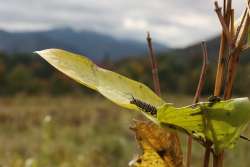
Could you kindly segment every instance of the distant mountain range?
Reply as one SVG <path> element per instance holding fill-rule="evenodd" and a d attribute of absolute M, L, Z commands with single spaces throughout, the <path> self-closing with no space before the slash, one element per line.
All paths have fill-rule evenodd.
<path fill-rule="evenodd" d="M 33 32 L 12 32 L 0 31 L 0 51 L 11 54 L 16 53 L 30 53 L 39 50 L 51 48 L 59 48 L 63 49 L 77 53 L 83 54 L 95 60 L 100 60 L 104 58 L 104 57 L 108 57 L 113 60 L 121 59 L 121 58 L 129 56 L 137 56 L 144 55 L 147 51 L 147 47 L 146 42 L 139 42 L 134 40 L 122 39 L 117 39 L 108 35 L 101 34 L 96 32 L 86 31 L 75 31 L 66 27 L 61 29 L 55 29 L 47 31 Z M 167 47 L 158 43 L 154 43 L 154 47 L 158 52 L 167 51 L 168 49 Z"/>

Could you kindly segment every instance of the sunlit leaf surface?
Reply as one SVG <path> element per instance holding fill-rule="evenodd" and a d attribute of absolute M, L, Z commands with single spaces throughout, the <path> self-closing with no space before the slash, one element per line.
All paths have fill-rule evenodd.
<path fill-rule="evenodd" d="M 162 126 L 166 126 L 172 128 L 180 130 L 192 135 L 199 140 L 203 140 L 207 139 L 213 142 L 215 151 L 217 153 L 226 148 L 232 148 L 242 132 L 246 127 L 249 122 L 250 118 L 250 103 L 248 98 L 238 98 L 225 101 L 218 102 L 214 104 L 208 103 L 200 103 L 195 106 L 189 106 L 178 108 L 169 105 L 163 106 L 158 109 L 157 116 L 158 121 L 161 122 Z"/>
<path fill-rule="evenodd" d="M 47 61 L 56 68 L 78 82 L 88 87 L 97 91 L 112 101 L 123 107 L 130 109 L 139 109 L 135 106 L 130 104 L 132 97 L 140 99 L 146 102 L 155 106 L 160 106 L 165 103 L 161 98 L 156 95 L 153 91 L 143 84 L 108 70 L 99 67 L 86 57 L 61 50 L 57 49 L 49 49 L 45 50 L 36 52 Z"/>

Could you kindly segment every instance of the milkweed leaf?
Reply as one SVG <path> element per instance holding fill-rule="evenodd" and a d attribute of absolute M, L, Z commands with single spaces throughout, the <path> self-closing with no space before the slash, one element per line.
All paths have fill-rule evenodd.
<path fill-rule="evenodd" d="M 203 102 L 199 103 L 195 106 L 189 106 L 178 108 L 172 107 L 174 106 L 164 105 L 158 109 L 157 114 L 157 120 L 164 126 L 183 131 L 191 135 L 200 140 L 209 140 L 213 142 L 215 152 L 218 153 L 222 150 L 226 148 L 232 148 L 235 144 L 236 141 L 240 136 L 242 132 L 246 127 L 249 122 L 250 118 L 250 103 L 248 98 L 237 98 L 229 100 L 218 102 L 214 104 L 207 102 Z"/>
<path fill-rule="evenodd" d="M 131 109 L 140 110 L 134 105 L 130 104 L 130 102 L 133 97 L 144 101 L 155 106 L 160 106 L 165 103 L 162 99 L 158 96 L 149 88 L 143 84 L 108 70 L 99 67 L 86 57 L 68 52 L 63 50 L 57 49 L 48 49 L 46 50 L 34 52 L 38 54 L 57 69 L 78 82 L 88 87 L 97 91 L 110 100 L 119 105 L 126 108 Z M 149 119 L 155 119 L 153 118 L 148 115 Z"/>
<path fill-rule="evenodd" d="M 179 143 L 174 140 L 169 140 L 169 138 L 176 138 L 174 137 L 176 136 L 166 132 L 166 130 L 161 128 L 158 126 L 150 122 L 141 121 L 136 120 L 134 123 L 133 127 L 131 129 L 135 132 L 137 141 L 143 153 L 143 154 L 137 157 L 133 160 L 130 162 L 130 166 L 135 167 L 183 167 L 183 155 L 182 153 L 178 148 Z"/>

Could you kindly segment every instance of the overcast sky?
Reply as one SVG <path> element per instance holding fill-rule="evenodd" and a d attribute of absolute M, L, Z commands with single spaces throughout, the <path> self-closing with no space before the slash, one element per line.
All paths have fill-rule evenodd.
<path fill-rule="evenodd" d="M 118 37 L 135 38 L 133 39 L 144 40 L 146 32 L 150 31 L 154 39 L 159 41 L 172 47 L 182 47 L 201 40 L 204 40 L 217 34 L 220 30 L 220 26 L 214 11 L 213 0 L 127 0 L 0 0 L 0 29 L 11 31 L 33 31 L 50 29 L 56 27 L 70 27 L 77 30 L 88 29 L 109 34 Z M 238 17 L 246 0 L 233 0 Z"/>

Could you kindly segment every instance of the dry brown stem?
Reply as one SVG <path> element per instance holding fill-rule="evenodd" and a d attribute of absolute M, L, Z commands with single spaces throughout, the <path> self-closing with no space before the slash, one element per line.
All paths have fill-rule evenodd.
<path fill-rule="evenodd" d="M 207 141 L 205 144 L 206 144 L 206 147 L 204 156 L 204 160 L 203 167 L 209 167 L 210 155 L 212 143 Z"/>
<path fill-rule="evenodd" d="M 243 18 L 242 16 L 239 26 L 237 28 L 236 34 L 234 38 L 234 41 L 232 42 L 236 43 L 237 40 L 240 33 L 240 31 L 242 28 L 245 18 L 246 17 L 248 12 L 246 8 L 243 14 Z"/>
<path fill-rule="evenodd" d="M 154 85 L 154 89 L 156 93 L 156 94 L 160 96 L 161 94 L 160 84 L 158 74 L 158 67 L 156 59 L 156 55 L 154 53 L 152 42 L 152 41 L 149 31 L 147 34 L 147 39 L 149 54 L 150 60 L 151 62 L 152 74 Z M 177 154 L 181 154 L 182 155 L 182 153 L 181 149 L 180 142 L 179 138 L 176 132 L 169 132 L 169 131 L 165 133 L 168 134 L 166 138 L 166 140 L 168 140 L 175 144 L 172 146 L 172 150 L 174 146 L 174 151 L 172 156 L 173 156 Z M 181 156 L 180 162 L 181 160 L 181 165 L 182 163 L 182 158 Z"/>
<path fill-rule="evenodd" d="M 222 16 L 219 9 L 218 2 L 215 2 L 215 10 L 218 16 L 222 26 L 223 31 L 222 31 L 220 48 L 216 75 L 214 93 L 215 96 L 220 96 L 224 79 L 224 73 L 226 65 L 226 52 L 227 48 L 233 49 L 235 45 L 234 41 L 232 41 L 233 37 L 232 34 L 234 34 L 232 26 L 232 24 L 234 21 L 232 9 L 232 1 L 230 0 L 226 0 L 228 1 L 224 1 L 223 7 L 224 7 L 223 11 L 227 11 L 224 13 L 224 17 L 222 17 Z M 224 153 L 222 152 L 221 154 L 213 156 L 213 166 L 216 167 L 223 167 L 223 163 Z M 210 154 L 210 153 L 207 147 L 206 149 L 206 153 L 204 154 Z M 227 30 L 230 30 L 231 32 L 227 32 Z M 230 24 L 231 22 L 231 26 L 230 28 Z"/>
<path fill-rule="evenodd" d="M 247 8 L 246 6 L 248 13 L 249 17 L 250 15 L 250 9 L 249 4 L 249 0 L 246 0 L 246 4 Z"/>
<path fill-rule="evenodd" d="M 195 104 L 199 102 L 199 99 L 201 95 L 202 89 L 203 89 L 206 77 L 207 68 L 208 64 L 208 57 L 206 43 L 204 42 L 202 42 L 203 58 L 203 63 L 200 75 L 199 83 L 198 84 L 195 95 L 193 100 L 193 104 Z M 189 136 L 188 139 L 188 141 L 187 154 L 186 167 L 190 167 L 191 163 L 192 151 L 192 136 Z"/>
<path fill-rule="evenodd" d="M 227 6 L 227 10 L 223 10 L 227 12 L 224 18 L 224 24 L 223 22 L 218 9 L 217 9 L 216 13 L 217 13 L 221 22 L 223 30 L 221 45 L 219 56 L 217 72 L 215 86 L 214 95 L 219 96 L 222 89 L 222 85 L 224 78 L 224 68 L 227 66 L 226 80 L 224 92 L 224 99 L 230 99 L 232 95 L 232 93 L 233 83 L 235 78 L 240 55 L 243 49 L 243 46 L 245 46 L 245 40 L 248 32 L 249 24 L 249 16 L 247 13 L 248 9 L 245 10 L 241 21 L 240 24 L 237 29 L 236 33 L 235 35 L 234 28 L 234 13 L 232 8 L 231 10 L 232 0 L 224 1 L 224 6 L 224 7 Z M 214 155 L 214 164 L 213 162 L 214 167 L 223 167 L 224 151 L 223 151 L 218 155 Z M 227 47 L 228 49 L 228 55 L 227 57 L 229 61 L 227 65 L 225 53 Z M 229 29 L 231 38 L 229 40 L 227 33 L 227 29 Z M 249 0 L 247 2 L 247 8 L 249 8 Z M 215 3 L 216 8 L 218 8 L 218 3 Z M 233 39 L 232 43 L 229 42 L 232 38 Z M 228 4 L 226 5 L 225 5 L 226 2 Z"/>
<path fill-rule="evenodd" d="M 160 96 L 161 95 L 160 84 L 158 74 L 158 68 L 155 54 L 153 48 L 152 44 L 152 40 L 149 31 L 147 34 L 147 40 L 149 53 L 151 65 L 152 70 L 152 74 L 154 85 L 154 89 L 156 93 Z"/>
<path fill-rule="evenodd" d="M 224 94 L 224 99 L 230 99 L 232 95 L 232 90 L 235 77 L 236 76 L 237 66 L 239 62 L 239 58 L 242 51 L 242 47 L 244 46 L 245 42 L 245 36 L 246 38 L 248 31 L 250 18 L 249 20 L 249 14 L 245 19 L 244 24 L 242 28 L 242 32 L 240 36 L 239 35 L 239 40 L 237 40 L 236 46 L 235 50 L 231 53 L 229 57 L 230 57 L 228 66 L 227 77 L 225 89 Z"/>
<path fill-rule="evenodd" d="M 222 89 L 222 87 L 224 79 L 224 71 L 226 64 L 226 55 L 227 43 L 227 39 L 225 34 L 223 30 L 221 34 L 221 39 L 220 46 L 218 62 L 216 76 L 215 82 L 214 95 L 216 96 L 220 96 Z M 224 17 L 222 18 L 219 14 L 218 16 L 220 19 L 224 19 L 226 20 L 225 18 L 227 14 L 226 5 L 227 1 L 224 1 L 223 8 L 224 13 Z M 219 12 L 219 7 L 218 2 L 215 2 L 215 11 Z"/>
<path fill-rule="evenodd" d="M 205 42 L 202 42 L 201 46 L 202 44 L 203 56 L 203 63 L 201 72 L 199 81 L 196 92 L 195 96 L 193 100 L 193 103 L 197 103 L 199 100 L 202 90 L 204 86 L 205 80 L 208 64 L 208 58 L 207 47 Z"/>
<path fill-rule="evenodd" d="M 217 1 L 215 1 L 215 10 L 216 12 L 222 27 L 223 33 L 224 31 L 225 37 L 226 37 L 228 42 L 230 45 L 231 46 L 233 45 L 231 36 L 229 30 L 228 26 L 225 20 L 224 19 L 224 18 L 221 11 L 222 8 L 220 7 L 219 6 Z"/>
<path fill-rule="evenodd" d="M 230 21 L 231 19 L 230 24 L 230 34 L 232 40 L 234 38 L 235 30 L 235 21 L 234 23 L 235 14 L 234 9 L 231 9 L 231 16 Z"/>
<path fill-rule="evenodd" d="M 223 16 L 227 15 L 226 14 L 226 8 L 227 0 L 224 0 L 223 3 Z"/>

